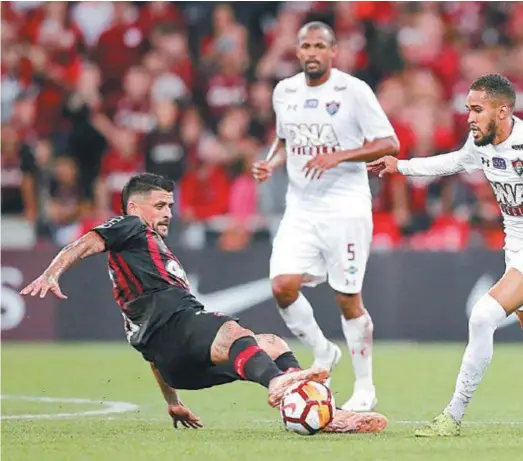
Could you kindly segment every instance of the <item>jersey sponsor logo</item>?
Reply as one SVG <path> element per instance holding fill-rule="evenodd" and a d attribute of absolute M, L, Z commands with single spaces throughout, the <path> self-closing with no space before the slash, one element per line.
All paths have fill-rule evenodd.
<path fill-rule="evenodd" d="M 511 162 L 513 167 L 517 174 L 521 176 L 523 173 L 523 160 L 522 160 L 518 158 Z"/>
<path fill-rule="evenodd" d="M 327 103 L 326 104 L 326 109 L 330 116 L 331 115 L 332 116 L 336 114 L 338 111 L 340 107 L 340 102 L 332 101 Z"/>
<path fill-rule="evenodd" d="M 513 148 L 511 149 L 518 150 L 523 150 L 523 144 L 517 144 L 519 145 L 514 145 L 510 146 Z"/>
<path fill-rule="evenodd" d="M 286 108 L 287 111 L 297 111 L 298 107 L 298 104 L 288 104 Z"/>
<path fill-rule="evenodd" d="M 481 157 L 482 165 L 486 165 L 487 168 L 491 167 L 490 166 L 490 160 L 484 157 Z"/>
<path fill-rule="evenodd" d="M 295 93 L 297 90 L 297 88 L 285 88 L 284 92 L 288 94 L 293 93 Z"/>
<path fill-rule="evenodd" d="M 292 148 L 315 147 L 315 148 L 322 147 L 330 148 L 334 151 L 340 144 L 335 132 L 334 127 L 330 124 L 325 124 L 321 125 L 317 124 L 299 124 L 290 123 L 285 124 L 285 128 L 289 135 L 289 140 Z"/>
<path fill-rule="evenodd" d="M 493 164 L 493 168 L 502 170 L 506 170 L 506 163 L 505 159 L 498 157 L 494 157 L 492 158 Z"/>
<path fill-rule="evenodd" d="M 511 216 L 523 216 L 523 183 L 513 184 L 509 184 L 498 182 L 491 182 L 494 193 L 501 210 L 505 214 Z"/>
<path fill-rule="evenodd" d="M 189 282 L 186 274 L 181 265 L 176 262 L 175 260 L 169 260 L 166 264 L 166 269 L 170 274 L 179 279 L 184 281 L 189 286 Z"/>
<path fill-rule="evenodd" d="M 333 90 L 336 92 L 338 92 L 343 91 L 347 89 L 347 86 L 334 86 Z"/>
<path fill-rule="evenodd" d="M 305 101 L 304 108 L 317 108 L 319 103 L 318 99 L 308 99 Z"/>

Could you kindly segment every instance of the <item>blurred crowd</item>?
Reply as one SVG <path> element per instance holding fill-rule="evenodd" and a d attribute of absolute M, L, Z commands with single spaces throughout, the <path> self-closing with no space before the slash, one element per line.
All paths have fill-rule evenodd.
<path fill-rule="evenodd" d="M 111 215 L 120 214 L 119 191 L 130 176 L 145 171 L 164 174 L 176 181 L 176 226 L 187 245 L 213 237 L 222 250 L 238 250 L 258 239 L 270 238 L 283 211 L 286 180 L 283 170 L 258 187 L 249 174 L 252 162 L 264 157 L 274 135 L 274 117 L 270 100 L 275 82 L 300 71 L 295 57 L 296 31 L 308 20 L 323 20 L 335 28 L 339 49 L 336 67 L 364 79 L 376 92 L 401 141 L 401 158 L 431 155 L 460 148 L 467 134 L 464 100 L 470 81 L 487 72 L 502 72 L 512 80 L 518 92 L 517 115 L 523 111 L 523 4 L 518 2 L 114 2 L 25 2 L 2 2 L 1 83 L 2 215 L 22 215 L 37 228 L 38 236 L 63 245 Z M 375 249 L 406 248 L 459 250 L 473 245 L 502 248 L 501 216 L 488 183 L 480 173 L 439 179 L 394 177 L 383 181 L 371 178 L 375 215 Z"/>

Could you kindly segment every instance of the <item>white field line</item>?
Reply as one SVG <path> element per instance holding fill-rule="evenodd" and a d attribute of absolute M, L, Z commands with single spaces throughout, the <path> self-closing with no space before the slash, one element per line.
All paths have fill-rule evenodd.
<path fill-rule="evenodd" d="M 115 401 L 100 401 L 91 399 L 77 398 L 64 398 L 42 397 L 27 396 L 7 395 L 0 395 L 0 399 L 19 400 L 33 402 L 58 403 L 102 405 L 105 407 L 98 410 L 92 410 L 75 412 L 63 413 L 35 414 L 25 414 L 1 415 L 1 420 L 26 419 L 32 420 L 41 419 L 70 418 L 97 415 L 104 415 L 134 411 L 138 409 L 138 405 L 132 403 Z"/>
<path fill-rule="evenodd" d="M 78 398 L 63 398 L 24 396 L 10 395 L 0 395 L 0 399 L 6 399 L 50 403 L 90 404 L 95 405 L 103 405 L 105 408 L 98 410 L 93 410 L 65 413 L 31 414 L 2 415 L 1 420 L 27 419 L 31 420 L 42 419 L 48 419 L 71 418 L 89 416 L 102 416 L 116 414 L 120 414 L 137 410 L 139 407 L 135 404 L 127 402 L 113 401 L 102 401 L 90 399 Z M 141 421 L 145 422 L 162 421 L 167 420 L 163 418 L 132 417 L 130 418 L 122 415 L 124 417 L 114 416 L 109 416 L 100 419 L 111 421 Z M 489 420 L 485 421 L 465 421 L 464 425 L 514 425 L 518 426 L 523 425 L 523 421 L 500 421 Z M 392 423 L 414 425 L 426 423 L 430 421 L 418 420 L 388 420 Z M 252 422 L 266 424 L 278 424 L 280 420 L 274 419 L 257 419 Z"/>

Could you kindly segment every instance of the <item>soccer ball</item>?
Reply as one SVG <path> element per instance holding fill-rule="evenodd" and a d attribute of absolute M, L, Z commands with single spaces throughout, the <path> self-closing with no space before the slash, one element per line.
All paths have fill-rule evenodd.
<path fill-rule="evenodd" d="M 302 435 L 312 435 L 322 430 L 332 421 L 335 411 L 335 401 L 329 388 L 319 382 L 307 381 L 298 384 L 289 390 L 283 398 L 280 407 L 280 411 L 286 430 Z"/>

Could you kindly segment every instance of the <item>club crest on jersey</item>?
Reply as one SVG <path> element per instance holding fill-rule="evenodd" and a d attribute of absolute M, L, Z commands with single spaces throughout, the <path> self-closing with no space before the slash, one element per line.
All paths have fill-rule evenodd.
<path fill-rule="evenodd" d="M 517 174 L 521 176 L 523 173 L 523 160 L 522 160 L 518 158 L 511 162 L 513 167 Z"/>
<path fill-rule="evenodd" d="M 333 101 L 331 102 L 326 103 L 326 109 L 329 114 L 329 115 L 333 116 L 334 115 L 337 113 L 340 107 L 340 103 L 338 102 Z"/>

